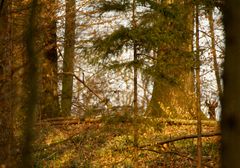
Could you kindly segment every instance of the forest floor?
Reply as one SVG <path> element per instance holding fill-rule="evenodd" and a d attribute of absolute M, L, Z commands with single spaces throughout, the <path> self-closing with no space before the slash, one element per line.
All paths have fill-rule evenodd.
<path fill-rule="evenodd" d="M 142 167 L 157 168 L 155 167 L 172 168 L 181 167 L 185 168 L 192 167 L 196 167 L 196 149 L 197 139 L 190 136 L 196 134 L 196 126 L 192 124 L 169 124 L 161 122 L 155 119 L 139 117 L 137 124 L 138 147 L 135 147 L 133 142 L 134 124 L 132 118 L 124 116 L 113 116 L 107 117 L 88 119 L 81 121 L 78 119 L 59 119 L 42 122 L 37 124 L 36 128 L 37 134 L 34 146 L 35 168 L 47 167 L 52 168 L 73 168 L 84 167 L 89 168 L 94 167 L 124 167 L 128 168 L 135 167 Z M 219 136 L 202 137 L 203 146 L 202 151 L 203 167 L 219 167 Z M 217 123 L 212 125 L 204 124 L 202 128 L 203 133 L 212 133 L 218 131 Z M 178 141 L 167 141 L 172 140 L 177 137 L 180 137 Z"/>

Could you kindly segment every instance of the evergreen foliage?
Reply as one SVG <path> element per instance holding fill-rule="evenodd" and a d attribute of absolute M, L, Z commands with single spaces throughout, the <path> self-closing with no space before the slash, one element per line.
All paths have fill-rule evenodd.
<path fill-rule="evenodd" d="M 207 96 L 218 96 L 212 82 L 216 80 L 209 75 L 222 73 L 214 67 L 224 61 L 219 57 L 224 55 L 223 35 L 220 11 L 215 9 L 222 6 L 222 0 L 112 0 L 66 1 L 44 0 L 40 2 L 36 0 L 13 1 L 0 0 L 0 94 L 0 134 L 0 167 L 66 167 L 195 167 L 200 165 L 207 167 L 216 166 L 219 161 L 218 151 L 219 145 L 219 138 L 203 139 L 202 144 L 194 142 L 193 138 L 198 138 L 200 143 L 201 138 L 221 135 L 216 121 L 202 121 L 201 108 Z M 218 113 L 217 100 L 210 101 L 205 105 L 212 114 Z M 202 44 L 202 39 L 207 39 L 208 44 Z M 205 25 L 207 17 L 210 25 Z M 29 21 L 27 15 L 31 15 Z M 31 6 L 31 1 L 35 4 Z M 81 54 L 85 52 L 85 57 Z"/>
<path fill-rule="evenodd" d="M 128 0 L 119 0 L 109 1 L 103 0 L 101 1 L 100 2 L 100 6 L 99 11 L 104 12 L 114 11 L 117 12 L 124 12 L 128 9 L 131 8 L 130 5 L 130 1 Z"/>
<path fill-rule="evenodd" d="M 112 68 L 127 67 L 131 67 L 132 63 L 121 62 L 116 60 L 116 58 L 121 56 L 126 50 L 132 50 L 134 42 L 137 46 L 138 62 L 138 67 L 152 76 L 156 76 L 156 67 L 156 61 L 160 58 L 154 57 L 152 53 L 158 51 L 160 47 L 165 52 L 170 53 L 167 57 L 182 57 L 193 56 L 180 47 L 184 41 L 190 37 L 191 33 L 187 29 L 186 25 L 183 19 L 184 15 L 183 8 L 177 4 L 166 5 L 164 4 L 149 0 L 138 0 L 137 3 L 139 11 L 137 16 L 137 25 L 134 29 L 131 25 L 125 26 L 121 25 L 110 34 L 100 34 L 98 38 L 94 37 L 92 40 L 93 44 L 91 50 L 91 55 L 94 55 L 92 62 L 94 63 L 98 63 L 104 60 L 104 65 Z M 100 5 L 100 11 L 103 12 L 117 11 L 115 6 L 124 6 L 124 10 L 117 10 L 123 13 L 128 12 L 131 5 L 131 3 L 127 1 L 114 1 L 112 4 L 108 1 L 101 1 L 102 5 Z M 174 79 L 167 77 L 170 74 L 164 74 L 160 72 L 162 77 L 166 79 L 170 79 L 170 84 Z M 174 65 L 166 65 L 161 67 L 162 68 L 166 66 L 176 66 Z"/>

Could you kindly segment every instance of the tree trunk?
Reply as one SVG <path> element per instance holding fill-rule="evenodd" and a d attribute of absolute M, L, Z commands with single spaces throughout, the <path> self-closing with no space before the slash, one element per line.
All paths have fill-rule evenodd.
<path fill-rule="evenodd" d="M 75 11 L 75 0 L 67 0 L 66 3 L 66 14 L 65 35 L 64 51 L 63 68 L 63 72 L 68 72 L 73 73 L 74 71 L 74 58 L 75 52 L 74 54 L 75 44 Z M 73 88 L 73 76 L 69 75 L 63 75 L 62 86 L 62 103 L 61 101 L 62 115 L 65 116 L 69 116 L 71 113 L 72 100 Z"/>
<path fill-rule="evenodd" d="M 202 167 L 202 139 L 201 135 L 202 133 L 201 108 L 201 88 L 200 71 L 200 56 L 199 49 L 200 51 L 199 42 L 199 7 L 197 3 L 196 8 L 196 12 L 195 16 L 196 24 L 196 58 L 195 62 L 196 66 L 196 107 L 197 125 L 197 132 L 198 136 L 197 141 L 197 167 L 200 168 Z"/>
<path fill-rule="evenodd" d="M 34 123 L 34 118 L 36 114 L 36 108 L 38 101 L 38 57 L 36 54 L 36 33 L 37 31 L 36 26 L 37 4 L 38 4 L 37 0 L 32 0 L 28 24 L 28 28 L 25 35 L 26 39 L 26 50 L 27 66 L 25 67 L 26 71 L 26 81 L 25 79 L 26 95 L 25 113 L 24 128 L 24 136 L 22 158 L 22 163 L 23 163 L 22 167 L 33 167 L 32 152 L 32 148 L 34 129 L 33 131 Z"/>
<path fill-rule="evenodd" d="M 208 17 L 210 28 L 211 45 L 211 50 L 213 58 L 214 69 L 217 85 L 218 92 L 218 96 L 221 97 L 223 90 L 222 92 L 221 79 L 219 69 L 219 67 L 217 61 L 217 57 L 215 43 L 215 37 L 214 28 L 213 13 L 213 9 L 209 9 L 208 13 Z"/>
<path fill-rule="evenodd" d="M 41 80 L 40 93 L 40 100 L 41 114 L 40 118 L 44 119 L 47 118 L 56 117 L 60 115 L 60 111 L 58 95 L 58 62 L 56 38 L 56 18 L 55 14 L 56 8 L 56 4 L 55 0 L 51 0 L 51 1 L 42 2 L 42 14 L 43 18 L 42 23 L 41 22 L 43 28 L 43 32 L 44 50 L 43 55 L 40 60 L 41 68 L 40 76 Z M 44 23 L 45 25 L 42 24 Z"/>
<path fill-rule="evenodd" d="M 223 168 L 238 168 L 240 164 L 240 102 L 240 65 L 240 32 L 239 34 L 240 28 L 240 13 L 239 6 L 240 8 L 239 0 L 226 0 L 225 3 L 224 17 L 224 21 L 226 40 L 226 49 L 225 51 L 226 55 L 224 65 L 224 72 L 223 76 L 224 88 L 224 92 L 222 102 L 222 118 L 221 122 L 222 136 L 222 145 L 221 162 Z"/>
<path fill-rule="evenodd" d="M 13 97 L 11 87 L 12 83 L 11 76 L 11 61 L 12 57 L 11 38 L 11 29 L 10 20 L 9 22 L 10 17 L 11 1 L 9 0 L 2 1 L 4 0 L 1 1 L 0 10 L 0 96 L 0 135 L 1 133 L 0 140 L 0 167 L 14 167 L 14 161 L 12 157 L 13 145 L 13 119 L 12 114 L 13 116 L 12 107 L 11 109 L 12 104 L 11 104 Z"/>
<path fill-rule="evenodd" d="M 134 41 L 134 50 L 133 48 L 134 56 L 134 65 L 133 69 L 134 73 L 134 98 L 133 103 L 134 107 L 133 111 L 134 109 L 134 144 L 137 148 L 138 144 L 138 124 L 137 126 L 138 120 L 137 122 L 138 118 L 138 85 L 137 87 L 138 81 L 137 82 L 138 78 L 138 74 L 137 76 L 138 71 L 137 64 L 138 64 L 137 51 L 136 45 Z"/>
<path fill-rule="evenodd" d="M 189 34 L 188 38 L 176 38 L 163 45 L 163 43 L 159 48 L 157 61 L 155 67 L 155 75 L 152 96 L 149 107 L 151 114 L 166 117 L 176 118 L 174 117 L 187 118 L 195 116 L 193 110 L 193 105 L 195 101 L 194 91 L 193 64 L 193 57 L 191 56 L 192 48 L 193 17 L 193 6 L 189 3 L 180 3 L 178 8 L 182 10 L 182 19 L 187 23 L 185 31 Z M 168 31 L 171 32 L 177 31 L 176 29 L 169 26 Z M 181 40 L 182 46 L 179 46 L 179 41 L 177 40 Z"/>

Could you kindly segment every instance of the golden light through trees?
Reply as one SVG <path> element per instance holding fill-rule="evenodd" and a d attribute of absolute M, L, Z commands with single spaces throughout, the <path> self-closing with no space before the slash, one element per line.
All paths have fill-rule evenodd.
<path fill-rule="evenodd" d="M 61 1 L 35 0 L 14 1 L 10 0 L 0 0 L 0 134 L 0 167 L 15 167 L 20 164 L 29 167 L 202 167 L 220 166 L 219 160 L 220 156 L 219 152 L 221 131 L 218 123 L 221 118 L 220 114 L 221 106 L 220 97 L 224 91 L 221 76 L 225 52 L 224 37 L 222 21 L 222 3 L 214 1 L 194 1 L 187 0 L 175 1 L 141 0 L 90 0 L 86 1 L 70 0 Z M 208 113 L 207 109 L 210 105 L 214 106 L 215 113 Z"/>

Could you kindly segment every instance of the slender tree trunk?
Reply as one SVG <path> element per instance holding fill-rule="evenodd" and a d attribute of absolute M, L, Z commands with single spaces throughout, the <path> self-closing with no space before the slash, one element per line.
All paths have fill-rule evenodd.
<path fill-rule="evenodd" d="M 134 146 L 138 147 L 138 124 L 137 126 L 138 120 L 137 122 L 138 118 L 138 86 L 138 70 L 137 66 L 138 62 L 137 53 L 137 45 L 135 40 L 133 40 L 133 57 L 134 65 L 133 69 L 134 73 L 134 101 L 133 99 L 134 107 Z M 136 22 L 136 2 L 137 1 L 133 0 L 132 11 L 132 25 L 133 29 L 135 29 L 137 25 Z"/>
<path fill-rule="evenodd" d="M 1 0 L 0 13 L 0 135 L 1 133 L 0 140 L 0 167 L 14 167 L 14 161 L 12 157 L 13 141 L 13 130 L 12 123 L 13 125 L 13 120 L 12 116 L 13 114 L 11 106 L 12 99 L 14 99 L 12 96 L 12 92 L 11 87 L 12 83 L 11 76 L 11 67 L 12 51 L 10 47 L 11 45 L 11 32 L 10 17 L 11 1 L 9 0 L 4 0 L 6 1 Z"/>
<path fill-rule="evenodd" d="M 138 92 L 137 94 L 138 88 L 138 77 L 137 73 L 138 69 L 137 67 L 138 62 L 137 53 L 137 45 L 135 40 L 133 40 L 133 60 L 134 64 L 133 68 L 134 78 L 133 76 L 134 80 L 133 78 L 134 86 L 134 98 L 133 103 L 134 107 L 133 111 L 134 119 L 134 146 L 138 147 L 138 127 L 137 123 L 138 117 Z M 132 28 L 135 29 L 137 25 L 136 20 L 136 0 L 133 0 L 132 9 Z"/>
<path fill-rule="evenodd" d="M 138 123 L 137 125 L 138 121 L 138 86 L 137 88 L 138 80 L 137 82 L 138 78 L 137 72 L 138 74 L 137 65 L 138 61 L 137 56 L 137 51 L 136 44 L 134 44 L 134 101 L 133 99 L 134 105 L 134 124 L 135 122 L 134 131 L 134 144 L 137 148 L 138 144 Z"/>
<path fill-rule="evenodd" d="M 200 109 L 201 104 L 200 101 L 201 91 L 200 86 L 201 88 L 200 71 L 200 57 L 199 48 L 200 50 L 199 43 L 199 8 L 197 3 L 196 8 L 196 14 L 195 18 L 196 22 L 196 107 L 197 125 L 197 132 L 198 136 L 197 141 L 197 167 L 200 168 L 201 168 L 202 164 L 202 138 L 201 136 L 202 132 L 201 115 L 201 107 Z"/>
<path fill-rule="evenodd" d="M 225 34 L 226 38 L 225 43 L 226 41 L 226 47 L 225 51 L 226 55 L 224 65 L 223 84 L 224 82 L 224 92 L 222 102 L 222 121 L 221 119 L 222 138 L 221 163 L 223 168 L 238 168 L 240 164 L 240 102 L 240 65 L 240 21 L 239 23 L 240 17 L 240 5 L 239 0 L 225 0 L 224 20 Z"/>
<path fill-rule="evenodd" d="M 215 43 L 215 38 L 214 27 L 213 14 L 213 10 L 211 9 L 209 9 L 208 13 L 208 17 L 210 28 L 211 44 L 211 50 L 213 58 L 214 68 L 217 85 L 218 91 L 218 96 L 221 97 L 223 90 L 222 92 L 221 79 L 219 69 L 219 67 L 217 61 L 217 57 Z"/>
<path fill-rule="evenodd" d="M 138 63 L 137 48 L 137 44 L 135 40 L 133 40 L 133 63 L 134 61 L 133 68 L 133 76 L 134 74 L 133 78 L 134 92 L 133 107 L 134 105 L 133 114 L 134 118 L 133 127 L 133 132 L 134 130 L 133 137 L 133 143 L 134 147 L 136 147 L 134 151 L 134 167 L 139 167 L 138 164 L 138 145 L 139 141 L 138 128 Z M 136 0 L 133 0 L 132 5 L 132 29 L 134 29 L 137 27 L 136 16 Z"/>
<path fill-rule="evenodd" d="M 73 73 L 74 71 L 74 62 L 75 36 L 75 0 L 67 0 L 66 3 L 66 15 L 65 36 L 64 51 L 63 68 L 63 72 L 68 72 Z M 69 75 L 63 75 L 62 88 L 62 103 L 61 101 L 62 115 L 65 116 L 69 116 L 71 113 L 72 100 L 73 88 L 73 76 Z"/>
<path fill-rule="evenodd" d="M 54 0 L 50 0 L 52 1 L 46 1 L 42 2 L 42 11 L 43 19 L 41 23 L 38 23 L 43 26 L 42 34 L 43 32 L 44 50 L 43 55 L 40 60 L 41 68 L 41 72 L 40 76 L 41 80 L 40 95 L 41 117 L 42 119 L 47 118 L 55 117 L 60 115 L 60 109 L 58 95 L 58 67 L 57 63 L 58 59 L 57 53 L 56 34 L 56 18 L 55 14 L 56 8 L 56 1 Z"/>

